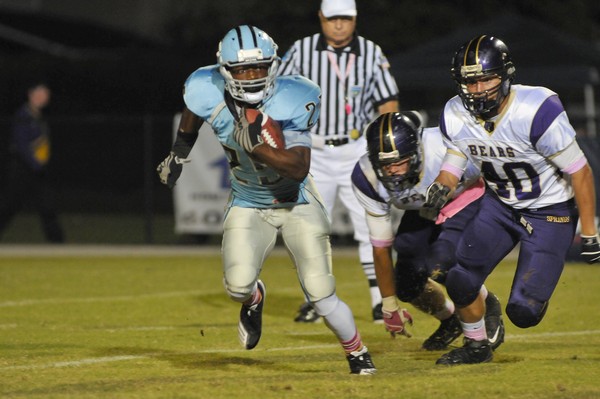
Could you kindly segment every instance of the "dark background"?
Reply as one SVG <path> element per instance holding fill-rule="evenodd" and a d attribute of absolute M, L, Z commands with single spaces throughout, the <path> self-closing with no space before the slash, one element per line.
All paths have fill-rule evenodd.
<path fill-rule="evenodd" d="M 154 215 L 172 213 L 172 194 L 158 182 L 153 170 L 170 149 L 172 116 L 182 108 L 181 87 L 186 77 L 198 67 L 215 63 L 218 42 L 230 28 L 245 23 L 256 25 L 271 35 L 279 45 L 281 56 L 295 39 L 320 31 L 317 15 L 320 1 L 200 1 L 94 1 L 78 2 L 54 0 L 33 2 L 0 0 L 0 171 L 6 158 L 6 142 L 11 115 L 24 99 L 24 87 L 31 79 L 45 79 L 53 90 L 52 102 L 45 112 L 52 128 L 53 150 L 50 172 L 56 182 L 61 213 L 120 213 Z M 568 66 L 575 56 L 557 47 L 558 39 L 563 47 L 576 49 L 581 58 L 576 61 L 586 71 L 600 66 L 600 1 L 408 1 L 358 0 L 358 33 L 378 43 L 391 61 L 400 89 L 402 109 L 426 109 L 433 125 L 443 103 L 454 94 L 448 70 L 452 54 L 461 43 L 471 38 L 468 28 L 482 29 L 477 33 L 496 34 L 500 31 L 516 39 L 514 55 L 519 82 L 519 59 L 541 59 L 545 66 L 564 67 L 558 76 L 576 70 Z M 547 86 L 558 92 L 576 126 L 585 124 L 580 118 L 583 106 L 581 82 L 569 83 L 552 75 Z M 532 26 L 537 27 L 535 45 L 525 47 Z M 424 75 L 441 76 L 440 83 L 421 83 Z M 142 15 L 153 24 L 136 24 Z M 427 47 L 445 39 L 442 45 Z M 404 80 L 403 71 L 410 77 Z"/>
<path fill-rule="evenodd" d="M 229 29 L 241 23 L 253 24 L 268 32 L 280 46 L 280 55 L 297 39 L 320 30 L 316 13 L 320 4 L 318 0 L 287 2 L 271 0 L 224 1 L 220 2 L 178 0 L 161 11 L 166 14 L 155 22 L 157 34 L 150 36 L 146 33 L 108 27 L 109 15 L 104 26 L 100 21 L 88 22 L 81 16 L 69 18 L 52 14 L 52 3 L 63 3 L 59 0 L 40 2 L 48 5 L 40 10 L 27 11 L 2 8 L 0 0 L 0 24 L 46 39 L 52 43 L 63 45 L 64 49 L 54 49 L 49 45 L 35 48 L 9 40 L 0 33 L 0 88 L 3 94 L 0 98 L 0 114 L 10 113 L 20 102 L 20 87 L 31 75 L 44 75 L 53 86 L 55 96 L 50 111 L 54 114 L 78 114 L 101 113 L 116 114 L 173 113 L 181 107 L 180 88 L 185 78 L 197 67 L 214 63 L 218 42 Z M 470 26 L 486 27 L 486 23 L 504 14 L 513 14 L 536 23 L 542 23 L 564 36 L 589 43 L 589 51 L 600 52 L 600 2 L 596 1 L 434 1 L 428 0 L 410 1 L 358 0 L 358 32 L 379 44 L 390 58 Z M 457 46 L 470 37 L 464 37 L 443 53 L 448 63 Z M 547 46 L 530 50 L 541 55 L 552 50 L 553 44 L 549 39 Z M 547 62 L 560 64 L 566 61 L 557 54 Z M 94 4 L 103 2 L 88 1 L 90 14 L 94 13 Z M 403 79 L 400 70 L 396 77 L 402 89 Z M 403 104 L 412 105 L 409 96 L 403 96 Z M 142 9 L 153 1 L 137 2 Z M 129 10 L 131 17 L 135 19 L 135 11 Z"/>

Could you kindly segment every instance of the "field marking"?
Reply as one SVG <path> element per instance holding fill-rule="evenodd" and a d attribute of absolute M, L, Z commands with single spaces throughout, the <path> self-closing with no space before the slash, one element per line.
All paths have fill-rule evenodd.
<path fill-rule="evenodd" d="M 65 361 L 39 365 L 32 365 L 10 366 L 0 368 L 0 370 L 21 370 L 44 369 L 55 368 L 70 367 L 74 367 L 97 364 L 131 360 L 137 360 L 152 357 L 149 353 L 148 355 L 128 355 L 104 357 L 83 359 L 74 361 Z"/>
<path fill-rule="evenodd" d="M 112 356 L 93 358 L 89 358 L 71 361 L 64 361 L 52 363 L 35 365 L 24 365 L 0 367 L 0 370 L 22 370 L 45 369 L 71 367 L 75 367 L 123 361 L 147 359 L 162 355 L 160 353 L 150 353 L 142 355 L 128 355 Z M 328 344 L 324 345 L 316 345 L 296 347 L 291 347 L 273 348 L 253 350 L 253 352 L 266 352 L 289 351 L 336 348 L 340 346 L 336 344 Z M 249 352 L 245 349 L 211 349 L 184 353 L 181 354 L 212 354 Z"/>
<path fill-rule="evenodd" d="M 186 296 L 202 295 L 218 293 L 216 291 L 210 292 L 199 290 L 195 290 L 191 291 L 180 291 L 160 293 L 150 294 L 131 295 L 121 296 L 96 297 L 76 298 L 65 298 L 43 299 L 32 299 L 17 301 L 12 301 L 0 302 L 0 308 L 5 307 L 11 307 L 37 305 L 76 303 L 105 302 L 116 301 L 127 301 L 152 298 L 162 298 Z M 222 290 L 217 291 L 222 292 Z"/>
<path fill-rule="evenodd" d="M 34 365 L 20 365 L 0 367 L 0 371 L 17 370 L 49 369 L 53 368 L 76 367 L 123 361 L 148 359 L 162 355 L 159 351 L 158 353 L 149 353 L 141 355 L 130 355 L 110 356 L 94 358 L 88 358 L 77 360 Z M 600 334 L 600 330 L 588 330 L 584 331 L 562 332 L 553 332 L 533 334 L 510 334 L 505 337 L 508 339 L 524 340 L 531 338 L 565 337 L 574 336 L 593 335 Z M 318 349 L 327 349 L 340 347 L 336 344 L 318 345 L 256 349 L 252 352 L 304 351 Z M 196 354 L 205 354 L 248 353 L 247 349 L 209 349 L 204 350 L 182 353 L 191 355 Z"/>
<path fill-rule="evenodd" d="M 15 257 L 24 258 L 47 257 L 157 257 L 167 256 L 172 257 L 207 256 L 221 256 L 221 247 L 217 245 L 148 245 L 144 244 L 134 245 L 75 244 L 58 245 L 46 244 L 10 244 L 0 243 L 0 258 L 11 258 Z M 356 249 L 343 247 L 334 252 L 339 255 L 348 254 L 356 255 Z M 270 254 L 288 256 L 285 248 L 281 245 L 277 245 Z"/>
<path fill-rule="evenodd" d="M 531 338 L 550 338 L 554 337 L 575 336 L 593 335 L 600 334 L 600 330 L 585 330 L 581 331 L 561 332 L 530 333 L 532 334 L 507 334 L 506 337 L 508 339 L 514 339 L 519 340 Z"/>

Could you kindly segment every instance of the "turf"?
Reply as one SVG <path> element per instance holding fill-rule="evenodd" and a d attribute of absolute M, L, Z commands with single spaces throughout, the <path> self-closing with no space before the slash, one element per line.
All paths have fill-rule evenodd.
<path fill-rule="evenodd" d="M 279 251 L 267 261 L 262 276 L 267 286 L 263 336 L 256 350 L 243 351 L 237 340 L 238 305 L 227 298 L 223 289 L 219 253 L 147 254 L 142 250 L 133 255 L 115 254 L 104 256 L 64 252 L 35 252 L 23 256 L 0 252 L 0 397 L 5 398 L 386 398 L 391 397 L 414 398 L 600 398 L 600 267 L 574 263 L 567 266 L 543 322 L 534 329 L 520 330 L 506 320 L 506 342 L 499 348 L 492 363 L 472 366 L 443 367 L 433 364 L 442 352 L 424 352 L 419 344 L 438 326 L 431 317 L 414 311 L 413 337 L 391 339 L 380 325 L 372 324 L 367 284 L 356 257 L 351 254 L 335 255 L 334 262 L 339 294 L 354 310 L 356 322 L 379 370 L 376 376 L 351 376 L 339 345 L 324 324 L 305 325 L 292 322 L 302 298 L 290 260 Z M 498 267 L 487 283 L 505 305 L 515 264 L 509 260 Z"/>

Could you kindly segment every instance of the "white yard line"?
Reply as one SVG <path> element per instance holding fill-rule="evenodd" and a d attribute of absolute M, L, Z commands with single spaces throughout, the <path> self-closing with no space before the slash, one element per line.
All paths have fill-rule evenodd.
<path fill-rule="evenodd" d="M 0 367 L 0 371 L 5 370 L 23 370 L 44 369 L 74 367 L 124 361 L 148 359 L 162 355 L 160 353 L 149 353 L 141 355 L 126 355 L 101 357 L 41 364 L 23 365 Z M 510 334 L 506 336 L 506 340 L 525 340 L 533 338 L 543 338 L 564 337 L 594 335 L 600 334 L 600 330 L 588 330 L 584 331 L 562 332 L 553 332 L 534 334 Z M 336 344 L 329 344 L 325 345 L 317 345 L 256 349 L 252 352 L 300 351 L 335 348 L 339 346 Z M 185 353 L 181 353 L 186 355 L 201 354 L 243 353 L 249 353 L 244 349 L 210 349 Z"/>
<path fill-rule="evenodd" d="M 217 291 L 205 291 L 196 290 L 192 291 L 188 291 L 170 292 L 151 294 L 130 295 L 122 296 L 96 297 L 76 298 L 60 298 L 38 299 L 29 299 L 25 300 L 0 302 L 0 308 L 39 305 L 57 304 L 76 303 L 106 302 L 119 301 L 127 301 L 144 299 L 188 296 L 212 294 L 217 293 Z"/>
<path fill-rule="evenodd" d="M 22 365 L 0 367 L 0 370 L 22 370 L 45 369 L 71 367 L 76 367 L 106 363 L 135 360 L 146 359 L 162 355 L 160 353 L 150 353 L 142 355 L 131 355 L 111 356 L 94 358 L 90 358 L 70 361 L 64 361 L 44 364 Z M 327 345 L 317 345 L 297 347 L 289 347 L 262 349 L 256 349 L 252 352 L 291 351 L 335 348 L 339 346 L 335 344 L 329 344 Z M 184 353 L 189 355 L 198 354 L 243 353 L 241 352 L 249 352 L 245 349 L 214 349 Z"/>
<path fill-rule="evenodd" d="M 51 363 L 36 365 L 9 366 L 0 368 L 0 370 L 21 370 L 44 369 L 54 368 L 73 367 L 77 367 L 87 365 L 115 362 L 121 361 L 145 359 L 152 356 L 148 355 L 125 355 L 123 356 L 116 356 L 92 358 L 70 361 L 66 361 Z"/>
<path fill-rule="evenodd" d="M 0 258 L 21 257 L 65 257 L 84 256 L 96 257 L 127 256 L 204 256 L 208 255 L 221 256 L 221 248 L 217 245 L 125 245 L 80 244 L 53 245 L 45 244 L 0 244 Z M 357 250 L 354 246 L 334 247 L 333 255 L 358 256 Z M 272 255 L 288 256 L 285 248 L 281 245 L 277 245 L 273 250 Z"/>
<path fill-rule="evenodd" d="M 175 245 L 91 245 L 81 244 L 54 245 L 42 244 L 35 245 L 23 244 L 0 244 L 0 257 L 46 257 L 97 256 L 182 256 L 209 255 L 220 255 L 220 247 L 214 246 L 186 245 L 187 246 Z"/>

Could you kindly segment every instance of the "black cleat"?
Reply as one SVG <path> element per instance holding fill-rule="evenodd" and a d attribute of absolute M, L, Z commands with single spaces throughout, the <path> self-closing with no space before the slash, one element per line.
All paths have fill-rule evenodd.
<path fill-rule="evenodd" d="M 486 327 L 487 337 L 493 350 L 495 350 L 504 342 L 505 330 L 502 317 L 501 305 L 498 298 L 492 293 L 488 291 L 488 295 L 485 301 L 486 305 L 486 313 L 484 317 Z"/>
<path fill-rule="evenodd" d="M 441 356 L 436 362 L 436 364 L 443 365 L 475 364 L 489 362 L 493 359 L 493 350 L 488 340 L 477 341 L 466 338 L 464 338 L 464 346 L 453 350 Z"/>
<path fill-rule="evenodd" d="M 459 318 L 455 313 L 449 318 L 441 321 L 437 330 L 428 338 L 422 343 L 422 348 L 429 351 L 445 350 L 450 344 L 462 334 L 462 329 Z"/>
<path fill-rule="evenodd" d="M 373 322 L 377 324 L 381 324 L 384 322 L 383 321 L 382 303 L 380 303 L 373 307 L 372 312 Z"/>
<path fill-rule="evenodd" d="M 309 323 L 313 323 L 320 322 L 321 318 L 314 309 L 310 303 L 306 302 L 301 305 L 299 309 L 298 314 L 294 320 L 296 322 Z"/>
<path fill-rule="evenodd" d="M 376 369 L 371 359 L 370 355 L 366 346 L 362 346 L 364 347 L 359 351 L 352 352 L 346 357 L 349 363 L 350 369 L 350 374 L 367 375 L 371 375 L 376 373 Z"/>
<path fill-rule="evenodd" d="M 260 280 L 257 281 L 257 286 L 263 296 L 259 303 L 249 307 L 243 304 L 242 305 L 240 313 L 240 318 L 238 326 L 238 335 L 240 342 L 245 349 L 251 350 L 257 345 L 260 339 L 262 331 L 262 313 L 266 295 L 266 289 L 264 283 Z"/>

